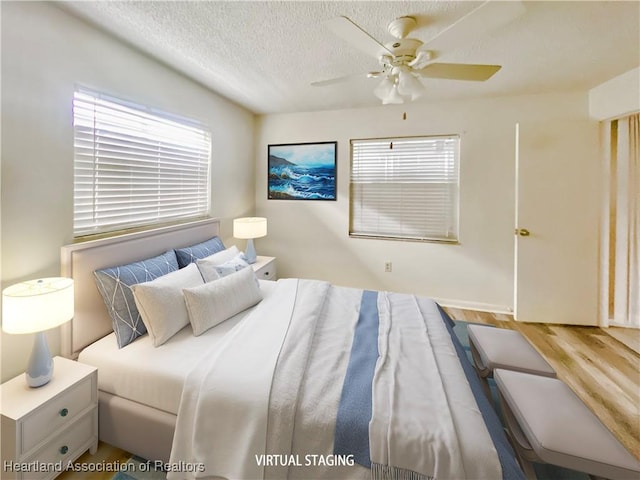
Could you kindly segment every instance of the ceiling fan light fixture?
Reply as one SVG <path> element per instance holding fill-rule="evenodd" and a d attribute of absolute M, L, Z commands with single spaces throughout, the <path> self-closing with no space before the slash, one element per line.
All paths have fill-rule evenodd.
<path fill-rule="evenodd" d="M 490 2 L 486 0 L 479 7 L 444 29 L 426 42 L 407 36 L 419 26 L 416 17 L 406 16 L 400 17 L 389 24 L 389 32 L 395 38 L 391 41 L 383 44 L 345 15 L 331 20 L 327 23 L 334 33 L 346 40 L 370 56 L 377 58 L 379 63 L 379 71 L 370 71 L 366 77 L 382 79 L 374 91 L 375 96 L 381 100 L 383 104 L 398 103 L 417 100 L 427 92 L 421 79 L 428 78 L 482 82 L 487 80 L 501 69 L 501 65 L 486 65 L 482 64 L 434 62 L 443 45 L 452 38 L 452 31 L 461 32 L 470 25 L 472 30 L 482 26 L 486 20 L 504 7 L 497 7 L 501 2 Z M 331 85 L 352 76 L 311 83 L 318 86 Z M 486 4 L 495 6 L 496 10 L 492 7 L 485 7 L 482 11 L 488 13 L 482 17 L 473 16 L 471 21 L 465 20 Z M 518 6 L 519 15 L 524 11 L 524 7 Z M 521 2 L 502 2 L 516 4 Z"/>
<path fill-rule="evenodd" d="M 397 85 L 393 85 L 392 89 L 386 97 L 382 99 L 382 103 L 383 105 L 390 104 L 400 104 L 404 103 L 404 101 L 403 97 L 399 94 Z"/>
<path fill-rule="evenodd" d="M 387 74 L 376 88 L 375 88 L 373 93 L 380 99 L 384 101 L 387 97 L 391 95 L 391 93 L 395 86 L 395 79 Z"/>
<path fill-rule="evenodd" d="M 397 90 L 400 95 L 411 96 L 411 100 L 417 99 L 425 93 L 425 87 L 416 76 L 406 69 L 401 69 L 398 75 L 398 79 Z"/>

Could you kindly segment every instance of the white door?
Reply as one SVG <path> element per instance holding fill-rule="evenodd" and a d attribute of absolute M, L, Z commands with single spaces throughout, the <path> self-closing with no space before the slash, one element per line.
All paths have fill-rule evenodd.
<path fill-rule="evenodd" d="M 600 196 L 598 130 L 598 123 L 582 119 L 568 120 L 547 119 L 520 123 L 516 127 L 516 214 L 515 237 L 514 317 L 517 321 L 587 325 L 597 325 L 598 303 L 598 231 Z"/>

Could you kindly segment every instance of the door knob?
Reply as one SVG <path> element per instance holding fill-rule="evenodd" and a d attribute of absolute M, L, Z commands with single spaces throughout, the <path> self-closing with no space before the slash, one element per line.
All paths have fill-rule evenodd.
<path fill-rule="evenodd" d="M 515 230 L 515 234 L 517 235 L 524 236 L 529 236 L 530 234 L 530 232 L 526 229 L 520 229 L 516 228 Z"/>

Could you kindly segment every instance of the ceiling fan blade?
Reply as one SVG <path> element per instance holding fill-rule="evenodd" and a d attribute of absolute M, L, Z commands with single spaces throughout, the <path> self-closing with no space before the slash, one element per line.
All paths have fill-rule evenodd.
<path fill-rule="evenodd" d="M 348 81 L 354 78 L 366 76 L 366 74 L 353 74 L 351 75 L 343 76 L 326 80 L 312 82 L 310 86 L 326 86 Z"/>
<path fill-rule="evenodd" d="M 363 52 L 377 59 L 383 51 L 385 54 L 394 55 L 387 48 L 363 29 L 347 17 L 341 16 L 329 20 L 326 23 L 333 33 L 345 40 Z"/>
<path fill-rule="evenodd" d="M 481 5 L 459 19 L 434 37 L 424 43 L 429 50 L 445 50 L 450 51 L 460 46 L 471 44 L 483 35 L 511 22 L 524 13 L 526 9 L 523 3 L 519 0 L 511 1 L 487 0 Z"/>
<path fill-rule="evenodd" d="M 417 71 L 422 77 L 429 78 L 450 79 L 454 80 L 477 81 L 486 81 L 501 69 L 500 65 L 461 64 L 449 63 L 432 63 Z"/>

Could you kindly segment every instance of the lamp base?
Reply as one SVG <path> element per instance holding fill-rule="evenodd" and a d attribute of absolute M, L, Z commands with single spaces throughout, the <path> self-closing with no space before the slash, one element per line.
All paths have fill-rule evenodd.
<path fill-rule="evenodd" d="M 44 332 L 39 332 L 35 334 L 33 348 L 25 375 L 28 386 L 34 388 L 42 386 L 46 384 L 51 380 L 53 372 L 53 361 L 48 346 Z"/>
<path fill-rule="evenodd" d="M 245 257 L 246 257 L 249 264 L 253 264 L 257 261 L 257 257 L 253 242 L 253 239 L 248 239 L 245 253 Z"/>

